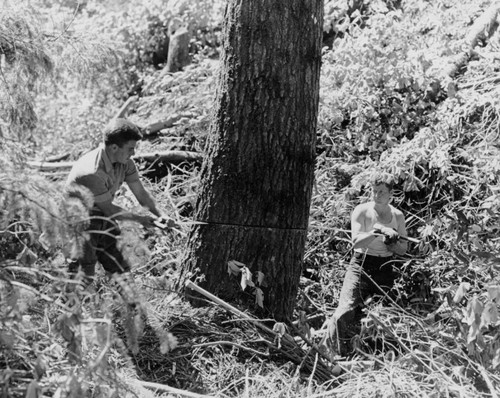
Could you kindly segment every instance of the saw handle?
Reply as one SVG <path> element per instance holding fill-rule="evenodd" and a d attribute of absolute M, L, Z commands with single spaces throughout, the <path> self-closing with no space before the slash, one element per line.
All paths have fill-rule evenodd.
<path fill-rule="evenodd" d="M 179 227 L 175 221 L 169 218 L 161 217 L 152 222 L 156 227 L 163 230 L 168 229 L 177 228 Z"/>
<path fill-rule="evenodd" d="M 418 244 L 420 243 L 420 240 L 411 237 L 399 235 L 399 239 L 401 240 L 410 242 Z M 380 228 L 374 228 L 374 233 L 385 236 L 387 235 L 383 234 Z"/>

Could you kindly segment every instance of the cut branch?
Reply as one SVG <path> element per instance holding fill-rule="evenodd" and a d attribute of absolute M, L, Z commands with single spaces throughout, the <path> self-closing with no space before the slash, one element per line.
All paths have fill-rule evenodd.
<path fill-rule="evenodd" d="M 210 398 L 211 396 L 203 394 L 200 394 L 172 387 L 167 385 L 139 380 L 134 380 L 132 381 L 146 388 L 156 391 L 161 390 L 159 391 L 164 391 L 175 395 L 180 396 L 192 398 Z"/>
<path fill-rule="evenodd" d="M 48 157 L 44 159 L 44 162 L 49 162 L 53 163 L 54 162 L 58 162 L 66 160 L 70 157 L 70 153 L 63 153 L 65 154 L 56 155 Z"/>
<path fill-rule="evenodd" d="M 194 113 L 183 113 L 181 114 L 175 114 L 164 120 L 150 124 L 144 128 L 144 133 L 145 137 L 153 135 L 164 129 L 170 128 L 174 126 L 179 120 L 183 119 L 194 118 Z"/>
<path fill-rule="evenodd" d="M 194 162 L 203 160 L 203 155 L 197 152 L 183 151 L 166 151 L 164 152 L 152 153 L 148 153 L 140 155 L 135 156 L 133 160 L 142 161 L 147 163 L 160 162 L 172 164 L 178 164 L 184 162 Z"/>
<path fill-rule="evenodd" d="M 245 350 L 257 355 L 267 357 L 269 357 L 269 353 L 263 352 L 244 346 L 240 344 L 228 341 L 213 341 L 215 342 L 210 342 L 206 343 L 196 344 L 191 347 L 195 348 L 206 347 L 210 346 L 219 345 L 226 345 L 233 346 L 242 350 Z"/>
<path fill-rule="evenodd" d="M 127 99 L 127 100 L 122 106 L 117 113 L 114 118 L 124 118 L 126 115 L 129 109 L 136 101 L 138 97 L 136 96 L 132 96 Z"/>
<path fill-rule="evenodd" d="M 282 353 L 295 363 L 299 364 L 307 370 L 318 379 L 324 382 L 332 380 L 334 376 L 326 364 L 322 360 L 316 361 L 307 353 L 301 349 L 290 334 L 285 333 L 281 338 L 282 349 L 273 346 L 274 349 Z M 269 337 L 274 340 L 279 334 L 263 324 L 257 319 L 241 311 L 214 295 L 190 281 L 186 282 L 186 289 L 199 293 L 228 311 L 246 321 L 250 322 L 257 327 Z M 322 354 L 317 351 L 320 355 Z"/>

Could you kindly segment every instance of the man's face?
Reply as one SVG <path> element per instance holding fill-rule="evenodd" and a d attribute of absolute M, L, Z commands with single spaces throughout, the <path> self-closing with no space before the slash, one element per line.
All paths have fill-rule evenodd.
<path fill-rule="evenodd" d="M 125 164 L 135 153 L 135 149 L 136 147 L 137 141 L 131 140 L 133 141 L 127 141 L 121 148 L 117 145 L 113 145 L 114 155 L 115 161 L 121 163 Z"/>
<path fill-rule="evenodd" d="M 378 204 L 387 204 L 390 202 L 392 195 L 392 190 L 391 190 L 384 184 L 380 184 L 376 185 L 372 185 L 372 193 L 374 202 Z"/>

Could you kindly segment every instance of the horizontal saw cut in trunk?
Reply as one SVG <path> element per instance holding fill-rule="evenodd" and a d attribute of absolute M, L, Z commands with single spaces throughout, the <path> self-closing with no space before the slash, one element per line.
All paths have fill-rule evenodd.
<path fill-rule="evenodd" d="M 245 264 L 255 278 L 259 271 L 264 274 L 265 284 L 263 288 L 265 314 L 279 319 L 291 318 L 301 271 L 307 230 L 315 164 L 316 128 L 318 106 L 323 8 L 323 1 L 293 0 L 287 2 L 262 0 L 249 2 L 241 1 L 229 1 L 225 16 L 224 43 L 208 152 L 201 171 L 201 181 L 194 218 L 209 225 L 194 225 L 188 244 L 185 267 L 194 279 L 200 277 L 202 287 L 226 300 L 233 300 L 243 295 L 238 278 L 227 271 L 228 262 L 234 260 Z"/>

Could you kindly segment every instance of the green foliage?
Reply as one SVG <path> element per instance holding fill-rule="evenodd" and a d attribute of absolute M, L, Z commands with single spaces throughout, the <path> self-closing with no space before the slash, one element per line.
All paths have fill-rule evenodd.
<path fill-rule="evenodd" d="M 400 366 L 440 375 L 449 380 L 458 379 L 465 384 L 478 380 L 470 389 L 470 395 L 478 395 L 477 389 L 493 392 L 497 381 L 499 352 L 497 342 L 499 322 L 496 314 L 500 307 L 495 293 L 499 284 L 498 251 L 499 150 L 497 146 L 500 109 L 498 90 L 492 83 L 491 65 L 485 58 L 470 63 L 464 77 L 465 84 L 445 94 L 435 82 L 446 65 L 446 57 L 458 54 L 460 40 L 467 31 L 467 10 L 452 5 L 403 2 L 400 10 L 374 13 L 364 26 L 352 23 L 325 54 L 322 75 L 319 127 L 319 155 L 316 176 L 316 189 L 312 199 L 311 218 L 305 265 L 313 280 L 303 285 L 300 307 L 311 313 L 319 306 L 327 313 L 334 310 L 345 264 L 350 252 L 349 219 L 353 206 L 370 198 L 368 182 L 373 171 L 382 169 L 399 179 L 394 204 L 403 210 L 407 218 L 409 235 L 421 239 L 421 245 L 410 245 L 410 256 L 402 267 L 397 308 L 370 306 L 359 341 L 359 354 L 376 352 L 372 342 L 382 342 L 378 349 L 396 351 Z M 480 9 L 475 3 L 467 6 L 478 16 Z"/>
<path fill-rule="evenodd" d="M 44 9 L 28 3 L 7 1 L 3 10 L 0 32 L 0 52 L 1 62 L 0 95 L 5 100 L 0 103 L 0 125 L 4 135 L 12 139 L 33 139 L 31 132 L 39 125 L 37 115 L 43 114 L 44 108 L 39 107 L 39 102 L 52 101 L 44 96 L 48 92 L 66 91 L 73 92 L 78 86 L 88 88 L 99 84 L 102 88 L 104 81 L 108 80 L 113 88 L 123 83 L 123 79 L 117 78 L 116 67 L 120 58 L 116 58 L 119 51 L 111 40 L 105 37 L 97 38 L 89 27 L 78 27 L 74 21 L 73 10 L 55 7 Z"/>
<path fill-rule="evenodd" d="M 463 346 L 467 346 L 468 353 L 472 358 L 481 363 L 487 368 L 492 369 L 496 369 L 500 367 L 500 344 L 497 337 L 500 332 L 500 328 L 498 312 L 498 305 L 500 302 L 500 285 L 491 285 L 482 290 L 470 292 L 471 287 L 471 283 L 467 282 L 463 282 L 458 286 L 452 301 L 448 294 L 446 303 L 453 312 L 456 319 L 461 320 L 459 337 Z M 493 261 L 498 262 L 497 257 Z"/>
<path fill-rule="evenodd" d="M 324 55 L 324 64 L 322 69 L 321 104 L 319 123 L 321 138 L 320 145 L 324 145 L 331 156 L 343 153 L 377 156 L 386 149 L 391 147 L 405 139 L 411 139 L 421 126 L 429 122 L 424 119 L 434 108 L 434 102 L 425 95 L 433 79 L 427 72 L 431 64 L 426 55 L 426 50 L 408 27 L 408 21 L 402 18 L 402 10 L 390 11 L 382 9 L 374 14 L 365 27 L 352 26 L 344 37 L 334 42 L 333 48 Z"/>
<path fill-rule="evenodd" d="M 145 91 L 136 111 L 139 125 L 161 120 L 175 112 L 193 112 L 193 118 L 186 119 L 190 130 L 202 131 L 207 129 L 208 122 L 207 115 L 213 90 L 212 77 L 215 67 L 207 62 L 205 68 L 191 70 L 179 76 L 163 75 L 163 83 L 149 62 L 168 27 L 169 21 L 173 19 L 190 27 L 192 35 L 191 52 L 199 57 L 216 54 L 223 2 L 202 1 L 195 4 L 187 1 L 173 2 L 167 7 L 162 1 L 126 2 L 86 2 L 75 9 L 70 8 L 72 2 L 62 1 L 47 8 L 44 15 L 51 15 L 46 45 L 50 45 L 52 60 L 55 66 L 56 78 L 43 85 L 31 102 L 35 113 L 45 115 L 36 124 L 36 134 L 29 135 L 33 145 L 25 149 L 41 149 L 50 154 L 70 153 L 74 158 L 100 141 L 102 128 L 120 107 L 129 94 Z M 192 94 L 195 90 L 201 92 L 201 81 L 207 79 L 206 88 L 202 95 Z M 162 84 L 170 77 L 170 84 Z M 46 27 L 48 21 L 41 17 Z M 195 55 L 194 64 L 199 62 Z"/>
<path fill-rule="evenodd" d="M 257 271 L 257 278 L 254 282 L 252 273 L 248 267 L 244 264 L 235 260 L 230 260 L 228 263 L 228 271 L 229 275 L 241 275 L 240 285 L 244 292 L 248 286 L 255 297 L 255 304 L 264 309 L 264 294 L 261 288 L 267 286 L 265 279 L 265 275 L 261 271 Z"/>
<path fill-rule="evenodd" d="M 305 259 L 308 278 L 302 278 L 297 313 L 321 318 L 334 310 L 350 249 L 349 216 L 353 207 L 370 196 L 366 184 L 373 170 L 382 169 L 395 175 L 399 182 L 395 202 L 407 215 L 409 234 L 422 240 L 422 245 L 412 245 L 398 285 L 398 306 L 369 306 L 358 353 L 376 361 L 372 368 L 351 369 L 340 377 L 331 396 L 369 396 L 405 392 L 410 396 L 457 395 L 479 396 L 491 388 L 479 385 L 480 380 L 497 384 L 499 363 L 498 230 L 500 210 L 498 128 L 500 117 L 499 92 L 495 86 L 496 66 L 485 57 L 471 61 L 455 91 L 444 92 L 436 80 L 448 57 L 457 54 L 471 19 L 480 14 L 483 3 L 404 1 L 326 1 L 325 32 L 334 31 L 332 47 L 323 54 L 317 171 Z M 153 233 L 124 224 L 122 248 L 140 269 L 133 269 L 138 283 L 129 290 L 129 281 L 110 281 L 98 273 L 96 292 L 89 292 L 67 279 L 61 249 L 78 249 L 67 244 L 70 238 L 84 238 L 86 204 L 76 197 L 63 199 L 56 184 L 34 173 L 21 173 L 23 160 L 16 141 L 2 140 L 2 151 L 13 153 L 12 162 L 3 162 L 0 183 L 0 258 L 0 336 L 2 371 L 0 377 L 14 397 L 38 392 L 61 396 L 127 396 L 132 389 L 121 373 L 142 366 L 143 376 L 189 388 L 199 384 L 214 392 L 261 396 L 284 393 L 326 396 L 330 394 L 309 380 L 306 387 L 298 377 L 299 370 L 272 357 L 273 361 L 255 361 L 254 354 L 242 358 L 237 351 L 263 340 L 257 335 L 240 337 L 240 345 L 225 352 L 221 343 L 242 332 L 223 316 L 213 316 L 214 328 L 205 331 L 207 313 L 190 312 L 186 304 L 171 288 L 181 266 L 182 250 L 189 225 L 172 234 Z M 111 118 L 129 94 L 141 93 L 130 114 L 141 126 L 178 114 L 184 115 L 175 127 L 161 132 L 158 139 L 142 143 L 141 150 L 152 151 L 169 148 L 203 151 L 208 130 L 218 62 L 207 58 L 216 55 L 223 2 L 162 1 L 114 2 L 43 1 L 47 10 L 25 7 L 1 15 L 0 40 L 3 94 L 17 87 L 16 96 L 3 95 L 2 111 L 2 133 L 14 126 L 28 139 L 21 147 L 42 158 L 49 153 L 78 155 L 100 142 L 100 128 Z M 166 178 L 147 183 L 161 204 L 179 220 L 189 216 L 196 199 L 197 169 L 173 168 Z M 164 43 L 172 19 L 191 28 L 193 64 L 177 74 L 165 74 L 150 65 Z M 382 339 L 384 348 L 397 354 L 383 358 L 367 342 Z M 255 283 L 247 271 L 239 272 L 243 288 Z M 128 208 L 136 205 L 124 191 L 119 198 Z M 175 338 L 167 329 L 166 319 L 179 328 Z M 41 78 L 49 75 L 55 78 L 42 87 Z M 309 330 L 313 340 L 321 331 Z M 185 351 L 169 355 L 173 347 Z M 141 294 L 149 293 L 147 304 Z"/>
<path fill-rule="evenodd" d="M 45 76 L 53 70 L 53 62 L 48 52 L 40 26 L 40 14 L 32 8 L 24 9 L 17 7 L 11 8 L 7 3 L 0 16 L 0 67 L 2 71 L 0 79 L 1 100 L 0 105 L 1 123 L 6 129 L 10 124 L 24 129 L 33 127 L 36 121 L 36 116 L 33 109 L 32 91 L 35 89 L 37 81 L 40 76 Z"/>
<path fill-rule="evenodd" d="M 205 36 L 219 27 L 221 21 L 223 2 L 203 0 L 195 3 L 186 0 L 178 1 L 145 0 L 140 2 L 112 2 L 88 1 L 82 12 L 82 16 L 78 18 L 78 23 L 84 26 L 98 26 L 101 34 L 113 38 L 124 53 L 123 60 L 129 72 L 140 71 L 152 63 L 158 67 L 166 61 L 166 52 L 168 52 L 168 38 L 171 34 L 169 26 L 175 18 L 175 26 L 184 25 L 188 27 L 195 47 L 193 51 L 200 51 L 210 42 Z"/>
<path fill-rule="evenodd" d="M 75 236 L 79 240 L 88 218 L 89 202 L 85 203 L 79 198 L 68 198 L 65 202 L 65 198 L 61 193 L 61 188 L 38 176 L 34 177 L 19 173 L 15 174 L 10 165 L 4 162 L 4 173 L 0 178 L 0 201 L 3 209 L 0 215 L 0 234 L 2 261 L 16 259 L 28 266 L 32 265 L 32 260 L 36 255 L 33 250 L 47 251 L 62 247 Z M 81 198 L 89 194 L 82 193 Z"/>
<path fill-rule="evenodd" d="M 123 396 L 131 391 L 131 387 L 116 374 L 123 364 L 114 362 L 116 357 L 127 358 L 130 352 L 137 353 L 145 322 L 150 319 L 156 327 L 162 353 L 166 354 L 177 345 L 175 337 L 158 327 L 158 320 L 148 314 L 138 289 L 131 278 L 116 276 L 111 282 L 98 272 L 96 284 L 84 290 L 85 283 L 81 274 L 72 280 L 68 279 L 67 268 L 62 253 L 74 255 L 80 250 L 87 233 L 89 210 L 93 205 L 93 197 L 86 189 L 75 186 L 65 191 L 60 183 L 50 182 L 41 176 L 21 173 L 15 164 L 3 161 L 3 173 L 0 179 L 0 201 L 3 210 L 0 214 L 0 343 L 2 354 L 0 358 L 4 391 L 14 397 L 34 390 L 66 397 L 81 397 L 104 388 L 101 396 Z M 125 226 L 122 241 L 124 255 L 133 260 L 138 258 L 144 264 L 148 251 L 135 228 Z"/>

